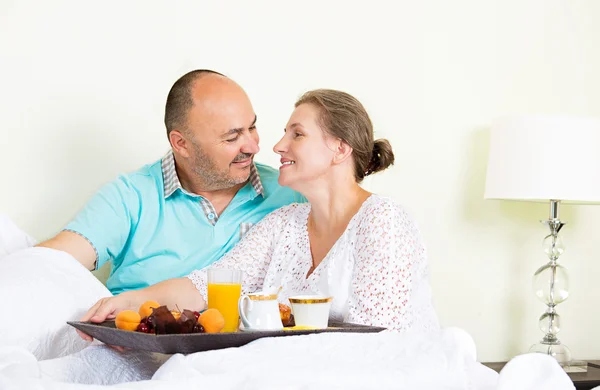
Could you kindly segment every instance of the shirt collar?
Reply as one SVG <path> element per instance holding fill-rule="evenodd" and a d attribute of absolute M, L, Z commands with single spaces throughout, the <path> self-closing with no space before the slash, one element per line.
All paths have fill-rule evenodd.
<path fill-rule="evenodd" d="M 176 171 L 174 155 L 171 149 L 162 159 L 161 163 L 164 186 L 164 197 L 168 198 L 179 189 L 185 191 L 182 187 Z M 257 195 L 263 195 L 264 189 L 256 165 L 253 163 L 250 168 L 250 173 L 249 180 Z"/>

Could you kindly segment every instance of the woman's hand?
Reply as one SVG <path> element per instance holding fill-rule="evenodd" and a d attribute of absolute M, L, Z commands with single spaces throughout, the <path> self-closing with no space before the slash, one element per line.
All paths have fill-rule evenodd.
<path fill-rule="evenodd" d="M 206 304 L 202 296 L 190 280 L 186 277 L 182 278 L 170 279 L 140 290 L 134 290 L 125 292 L 113 297 L 105 298 L 99 301 L 82 317 L 81 321 L 90 321 L 95 323 L 99 323 L 109 319 L 114 319 L 118 313 L 124 310 L 133 310 L 137 312 L 142 304 L 149 300 L 155 301 L 172 309 L 177 307 L 194 311 L 200 311 L 206 308 Z M 89 341 L 93 341 L 92 337 L 78 330 L 78 334 L 85 340 Z"/>
<path fill-rule="evenodd" d="M 108 319 L 114 319 L 118 313 L 124 310 L 132 310 L 137 311 L 143 302 L 140 302 L 135 291 L 129 291 L 113 297 L 105 298 L 100 300 L 79 320 L 83 322 L 91 321 L 89 322 L 100 323 Z M 77 329 L 78 334 L 86 341 L 93 341 L 92 337 L 78 330 Z"/>

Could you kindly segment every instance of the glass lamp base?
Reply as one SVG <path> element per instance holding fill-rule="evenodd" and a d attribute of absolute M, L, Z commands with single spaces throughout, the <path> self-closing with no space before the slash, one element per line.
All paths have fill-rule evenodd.
<path fill-rule="evenodd" d="M 568 365 L 572 360 L 571 352 L 569 348 L 565 345 L 558 342 L 555 343 L 551 342 L 541 342 L 531 346 L 529 352 L 541 353 L 549 355 L 553 357 L 562 365 Z"/>

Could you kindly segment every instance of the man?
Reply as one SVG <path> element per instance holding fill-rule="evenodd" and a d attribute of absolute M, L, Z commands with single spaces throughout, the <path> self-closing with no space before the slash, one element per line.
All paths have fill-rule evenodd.
<path fill-rule="evenodd" d="M 160 160 L 133 173 L 121 176 L 101 189 L 89 202 L 76 218 L 57 236 L 39 245 L 67 252 L 90 270 L 99 268 L 108 261 L 113 261 L 112 271 L 107 281 L 107 288 L 115 295 L 125 291 L 143 288 L 167 279 L 182 276 L 213 263 L 234 246 L 246 231 L 270 212 L 280 207 L 304 199 L 298 194 L 277 184 L 278 172 L 273 168 L 253 162 L 254 155 L 259 152 L 259 138 L 256 128 L 257 118 L 250 101 L 243 89 L 229 78 L 211 70 L 195 70 L 181 77 L 171 88 L 166 102 L 165 123 L 172 150 Z"/>

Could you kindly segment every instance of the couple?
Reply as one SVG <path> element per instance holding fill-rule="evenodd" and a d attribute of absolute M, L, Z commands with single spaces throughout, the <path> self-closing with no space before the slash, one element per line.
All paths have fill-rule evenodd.
<path fill-rule="evenodd" d="M 383 326 L 393 330 L 434 329 L 438 326 L 429 291 L 425 250 L 416 227 L 403 209 L 395 201 L 364 191 L 359 184 L 367 175 L 386 169 L 395 159 L 387 140 L 374 140 L 371 120 L 361 103 L 347 93 L 331 90 L 308 91 L 297 101 L 282 138 L 272 149 L 281 156 L 280 173 L 252 161 L 259 149 L 255 114 L 245 92 L 229 78 L 211 71 L 194 71 L 178 79 L 168 95 L 165 120 L 172 150 L 161 162 L 119 179 L 102 190 L 60 235 L 40 245 L 67 251 L 90 269 L 112 258 L 115 264 L 107 285 L 116 296 L 99 300 L 82 319 L 100 322 L 126 309 L 136 309 L 145 301 L 154 300 L 171 307 L 203 310 L 206 306 L 207 285 L 206 266 L 240 269 L 244 271 L 243 292 L 252 292 L 282 286 L 281 299 L 300 293 L 324 293 L 334 297 L 330 317 L 340 321 Z M 156 188 L 165 190 L 160 197 Z"/>

